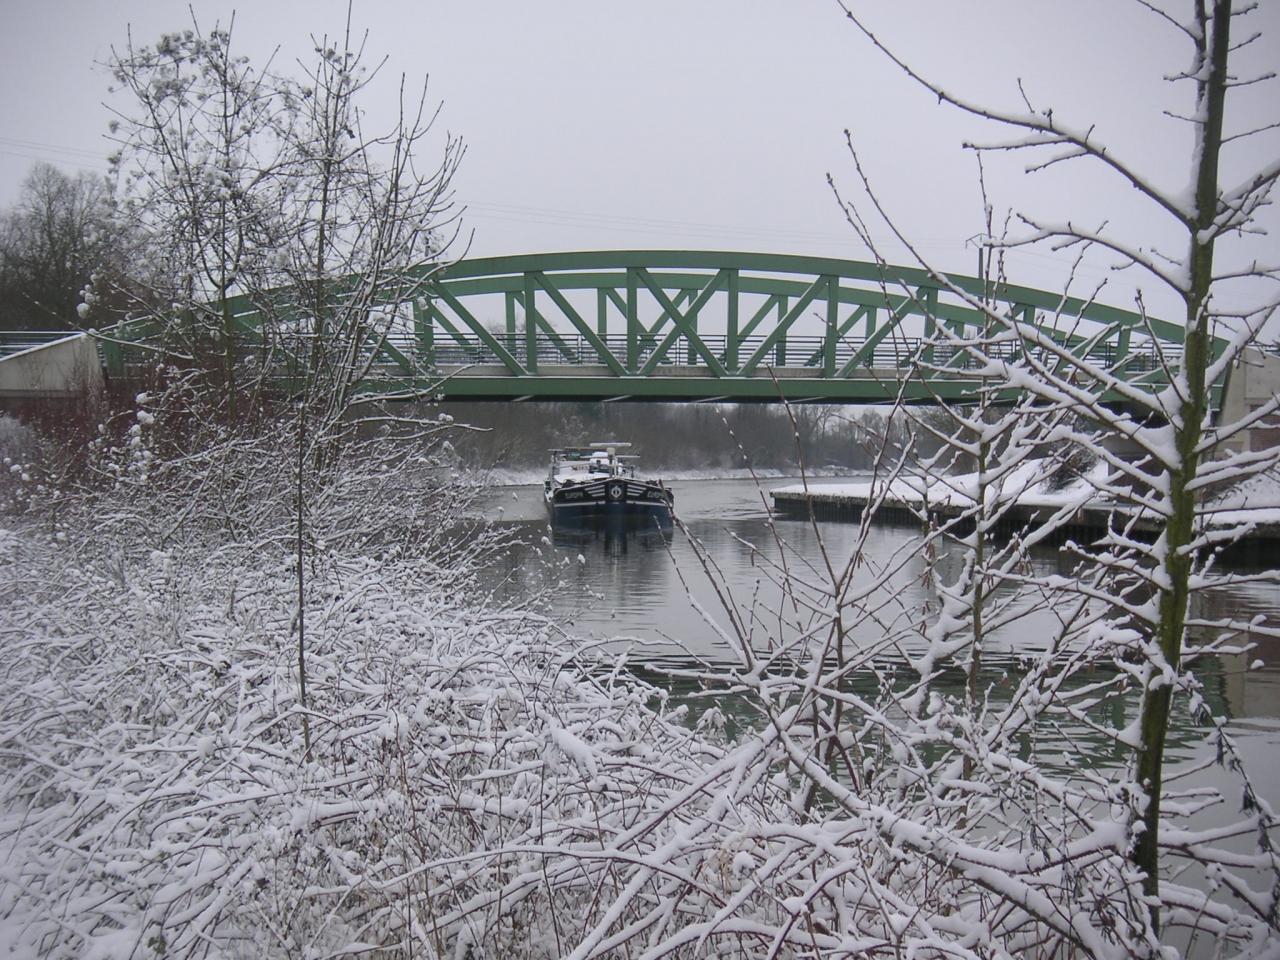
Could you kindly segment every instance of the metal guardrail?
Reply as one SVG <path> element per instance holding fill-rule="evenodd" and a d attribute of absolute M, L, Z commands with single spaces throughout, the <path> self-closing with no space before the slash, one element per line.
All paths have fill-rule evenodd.
<path fill-rule="evenodd" d="M 878 342 L 859 364 L 866 369 L 903 369 L 918 361 L 926 367 L 959 371 L 976 367 L 976 362 L 965 350 L 948 343 L 932 343 L 922 338 L 898 338 Z M 484 365 L 500 363 L 498 355 L 476 337 L 465 346 L 453 340 L 438 340 L 425 357 L 412 338 L 394 338 L 391 343 L 404 355 L 413 356 L 430 366 Z M 538 364 L 598 365 L 604 362 L 593 345 L 580 334 L 564 333 L 554 339 L 540 334 L 534 343 Z M 768 366 L 777 369 L 813 369 L 822 367 L 825 338 L 818 336 L 793 336 L 777 342 L 770 351 Z M 699 367 L 707 361 L 703 352 L 682 338 L 669 346 L 659 361 L 658 368 L 677 366 Z M 1153 347 L 1126 351 L 1122 367 L 1130 375 L 1155 371 L 1161 368 L 1160 357 Z M 834 354 L 836 366 L 841 368 L 866 347 L 865 338 L 842 338 L 836 344 Z M 1113 344 L 1102 344 L 1086 352 L 1084 359 L 1107 368 L 1115 368 L 1121 356 Z M 718 361 L 727 365 L 727 337 L 703 334 L 699 337 Z M 528 354 L 524 336 L 494 335 L 506 351 L 521 358 Z M 1022 350 L 1016 344 L 989 344 L 983 351 L 988 356 L 1012 361 Z M 615 357 L 624 355 L 628 343 L 626 336 L 607 336 L 598 338 Z M 658 338 L 652 336 L 638 346 L 639 362 L 646 363 L 658 347 Z M 738 345 L 742 353 L 752 352 L 764 344 L 766 336 L 739 338 Z M 1163 355 L 1166 361 L 1177 361 L 1182 350 L 1164 344 Z M 1047 363 L 1052 359 L 1045 350 L 1034 353 Z"/>
<path fill-rule="evenodd" d="M 365 362 L 387 347 L 386 363 L 397 363 L 396 354 L 423 370 L 465 366 L 488 366 L 502 363 L 499 355 L 477 337 L 466 337 L 466 343 L 442 339 L 426 350 L 414 337 L 401 335 L 378 339 L 364 349 L 358 359 Z M 975 368 L 976 360 L 962 347 L 915 338 L 900 337 L 878 342 L 858 364 L 865 370 L 902 370 L 918 364 L 932 377 Z M 539 332 L 533 347 L 539 365 L 599 366 L 605 364 L 594 346 L 581 334 L 559 333 L 553 338 Z M 776 370 L 818 370 L 823 366 L 823 336 L 794 336 L 775 343 L 765 365 Z M 1128 376 L 1159 371 L 1163 365 L 1153 346 L 1128 350 L 1122 357 L 1113 344 L 1101 344 L 1086 352 L 1082 358 L 1105 368 L 1122 368 Z M 239 360 L 256 364 L 267 362 L 306 369 L 312 349 L 306 337 L 283 337 L 273 343 L 270 350 L 259 346 L 238 350 Z M 702 350 L 682 339 L 663 350 L 657 368 L 704 366 L 707 360 Z M 835 345 L 835 364 L 843 366 L 860 353 L 868 342 L 862 338 L 843 338 Z M 494 339 L 509 353 L 526 359 L 528 345 L 523 335 L 494 334 Z M 989 344 L 983 351 L 989 357 L 1012 361 L 1025 352 L 1017 343 Z M 699 337 L 719 363 L 726 363 L 727 337 L 703 334 Z M 155 356 L 149 349 L 122 347 L 128 365 L 149 362 Z M 628 347 L 625 335 L 597 338 L 616 357 Z M 658 338 L 652 337 L 637 346 L 640 362 L 647 362 L 658 348 Z M 739 348 L 745 351 L 758 349 L 766 337 L 739 338 Z M 1162 349 L 1164 361 L 1177 362 L 1181 349 L 1165 343 Z M 1031 355 L 1049 364 L 1055 359 L 1045 350 L 1032 350 Z"/>

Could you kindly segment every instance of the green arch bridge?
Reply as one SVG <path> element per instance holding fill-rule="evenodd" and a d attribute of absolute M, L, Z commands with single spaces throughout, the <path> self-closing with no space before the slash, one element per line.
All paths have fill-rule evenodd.
<path fill-rule="evenodd" d="M 967 355 L 945 341 L 948 332 L 968 336 L 983 329 L 984 315 L 923 270 L 836 259 L 737 252 L 669 251 L 613 251 L 539 254 L 463 260 L 444 267 L 427 263 L 370 292 L 363 278 L 346 278 L 347 291 L 367 300 L 366 373 L 360 390 L 392 397 L 428 393 L 454 400 L 612 400 L 885 402 L 900 395 L 909 402 L 961 401 L 975 389 Z M 1134 385 L 1153 391 L 1167 383 L 1164 361 L 1178 365 L 1183 327 L 1103 305 L 1032 289 L 950 274 L 948 284 L 1034 325 L 1078 357 L 1086 357 Z M 269 354 L 271 325 L 290 295 L 283 287 L 270 308 L 241 297 L 229 303 L 243 352 Z M 125 376 L 130 366 L 148 359 L 144 346 L 155 326 L 136 322 L 107 332 L 101 343 L 108 376 Z M 1010 355 L 1023 347 L 1010 340 Z"/>

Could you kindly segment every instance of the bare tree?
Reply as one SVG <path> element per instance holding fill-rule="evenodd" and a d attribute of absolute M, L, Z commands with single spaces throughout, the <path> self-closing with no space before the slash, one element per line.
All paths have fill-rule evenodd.
<path fill-rule="evenodd" d="M 1016 129 L 1015 139 L 973 146 L 979 151 L 1047 151 L 1029 170 L 1075 161 L 1099 163 L 1176 221 L 1185 234 L 1182 256 L 1162 256 L 1100 230 L 1087 230 L 1076 223 L 1048 224 L 1022 213 L 1023 236 L 989 243 L 998 250 L 1047 242 L 1057 250 L 1102 248 L 1173 292 L 1184 304 L 1182 349 L 1159 353 L 1153 383 L 1168 384 L 1164 389 L 1135 389 L 1124 361 L 1103 361 L 1092 348 L 1118 335 L 1115 329 L 1089 331 L 1061 341 L 962 292 L 971 306 L 983 310 L 996 329 L 1020 341 L 1019 358 L 1012 359 L 992 342 L 952 337 L 955 348 L 972 351 L 975 367 L 1001 382 L 1018 384 L 1046 404 L 1065 407 L 1101 426 L 1104 433 L 1138 450 L 1137 458 L 1118 454 L 1119 444 L 1098 447 L 1114 472 L 1099 492 L 1129 505 L 1126 524 L 1102 545 L 1094 562 L 1108 571 L 1107 587 L 1089 586 L 1110 604 L 1115 617 L 1138 628 L 1130 655 L 1140 662 L 1141 722 L 1126 738 L 1133 751 L 1135 793 L 1128 855 L 1141 876 L 1153 937 L 1161 936 L 1164 905 L 1182 926 L 1199 922 L 1184 889 L 1162 896 L 1161 876 L 1172 850 L 1161 835 L 1165 743 L 1177 695 L 1198 703 L 1188 650 L 1190 627 L 1211 632 L 1193 651 L 1200 659 L 1250 628 L 1234 621 L 1196 622 L 1189 598 L 1210 580 L 1216 554 L 1239 530 L 1212 524 L 1203 495 L 1213 484 L 1254 475 L 1276 465 L 1276 452 L 1227 455 L 1223 443 L 1277 408 L 1275 398 L 1236 423 L 1214 423 L 1211 392 L 1275 313 L 1274 297 L 1245 313 L 1224 311 L 1215 298 L 1217 287 L 1245 276 L 1273 282 L 1280 278 L 1276 266 L 1255 257 L 1244 270 L 1215 268 L 1215 243 L 1224 236 L 1247 238 L 1257 233 L 1257 214 L 1268 202 L 1280 169 L 1277 163 L 1258 170 L 1231 188 L 1220 185 L 1219 162 L 1225 146 L 1259 131 L 1228 132 L 1224 125 L 1228 91 L 1235 87 L 1272 78 L 1232 76 L 1232 53 L 1258 37 L 1231 40 L 1232 23 L 1254 11 L 1250 3 L 1233 12 L 1230 0 L 1194 0 L 1186 22 L 1138 0 L 1155 18 L 1156 28 L 1177 31 L 1191 48 L 1191 67 L 1169 79 L 1195 88 L 1187 118 L 1194 135 L 1191 188 L 1182 195 L 1163 190 L 1097 138 L 1092 127 L 1075 125 L 1025 99 L 1024 113 L 1006 113 L 969 102 L 931 81 L 889 49 L 848 6 L 845 13 L 869 41 L 904 72 L 944 102 L 977 117 Z M 1270 844 L 1271 814 L 1258 806 L 1246 779 L 1246 819 L 1253 821 L 1263 856 L 1276 868 Z M 1150 545 L 1132 534 L 1134 518 L 1154 519 L 1160 536 Z M 1099 437 L 1065 429 L 1060 438 L 1097 447 Z M 1115 414 L 1105 398 L 1122 395 L 1132 414 Z M 863 175 L 872 207 L 882 216 L 886 210 Z M 850 216 L 870 243 L 858 206 L 851 204 Z M 1275 928 L 1274 902 L 1258 917 Z M 1232 887 L 1255 909 L 1242 887 Z"/>
<path fill-rule="evenodd" d="M 276 395 L 303 396 L 331 422 L 356 399 L 356 387 L 375 364 L 400 363 L 407 391 L 420 373 L 396 344 L 407 345 L 410 319 L 404 313 L 427 285 L 450 243 L 450 182 L 463 153 L 459 139 L 444 136 L 437 160 L 422 164 L 435 133 L 425 85 L 413 96 L 400 78 L 400 118 L 385 132 L 365 131 L 363 106 L 382 65 L 367 66 L 364 45 L 349 21 L 340 38 L 314 37 L 315 62 L 299 64 L 302 80 L 285 76 L 272 61 L 258 68 L 233 52 L 232 25 L 165 35 L 154 47 L 129 43 L 111 59 L 117 87 L 128 96 L 111 128 L 121 147 L 114 159 L 119 215 L 155 240 L 166 278 L 138 308 L 173 339 L 172 358 L 218 374 L 228 413 L 239 400 L 254 405 L 267 388 Z"/>
<path fill-rule="evenodd" d="M 153 46 L 128 44 L 110 61 L 116 84 L 128 98 L 111 127 L 121 147 L 115 158 L 118 216 L 154 241 L 162 277 L 137 306 L 165 362 L 191 371 L 176 396 L 237 429 L 247 423 L 278 447 L 292 447 L 298 684 L 303 705 L 307 702 L 306 639 L 308 531 L 344 444 L 360 426 L 353 410 L 370 402 L 359 390 L 374 368 L 390 364 L 402 378 L 401 400 L 429 393 L 430 377 L 406 350 L 412 318 L 404 314 L 425 291 L 449 243 L 450 182 L 462 154 L 460 140 L 445 136 L 439 160 L 420 168 L 433 126 L 425 84 L 414 98 L 400 85 L 400 116 L 386 133 L 366 132 L 361 107 L 379 70 L 365 66 L 364 38 L 355 38 L 349 16 L 341 39 L 312 38 L 315 56 L 298 81 L 234 53 L 233 25 L 166 34 Z M 433 434 L 440 426 L 430 418 L 414 420 L 373 411 L 382 426 L 394 420 L 407 435 Z M 270 408 L 292 413 L 287 440 Z M 207 444 L 209 432 L 197 429 L 192 435 Z M 302 715 L 308 750 L 311 738 L 305 711 Z"/>
<path fill-rule="evenodd" d="M 283 198 L 282 163 L 292 118 L 269 69 L 259 70 L 233 51 L 233 25 L 204 32 L 196 21 L 191 29 L 162 36 L 153 46 L 136 44 L 132 37 L 109 58 L 116 91 L 128 97 L 110 126 L 120 148 L 112 155 L 117 213 L 121 220 L 150 240 L 148 252 L 158 266 L 154 286 L 142 292 L 136 312 L 154 318 L 170 359 L 217 376 L 226 413 L 234 418 L 237 399 L 237 347 L 244 337 L 230 298 L 269 283 L 274 271 L 272 257 L 282 235 L 278 215 Z"/>
<path fill-rule="evenodd" d="M 451 181 L 464 152 L 460 139 L 446 135 L 437 159 L 424 164 L 424 147 L 432 140 L 437 110 L 431 107 L 425 82 L 415 95 L 400 77 L 397 121 L 387 132 L 366 131 L 361 106 L 384 64 L 366 64 L 366 36 L 355 36 L 350 18 L 340 38 L 314 37 L 315 61 L 301 66 L 306 80 L 280 84 L 293 121 L 282 171 L 285 184 L 281 242 L 277 262 L 285 288 L 255 297 L 260 317 L 267 327 L 282 328 L 291 316 L 297 323 L 292 368 L 302 375 L 302 395 L 328 429 L 337 423 L 352 406 L 364 403 L 358 388 L 376 366 L 395 368 L 403 383 L 402 398 L 410 398 L 431 380 L 412 357 L 412 304 L 424 297 L 454 238 Z"/>
<path fill-rule="evenodd" d="M 27 176 L 17 203 L 0 217 L 0 326 L 17 329 L 26 328 L 72 329 L 81 325 L 82 292 L 95 276 L 122 281 L 128 239 L 115 228 L 108 207 L 107 185 L 102 178 L 85 173 L 70 177 L 49 164 L 36 164 Z M 113 297 L 97 303 L 90 319 L 101 323 L 122 315 L 122 297 Z"/>

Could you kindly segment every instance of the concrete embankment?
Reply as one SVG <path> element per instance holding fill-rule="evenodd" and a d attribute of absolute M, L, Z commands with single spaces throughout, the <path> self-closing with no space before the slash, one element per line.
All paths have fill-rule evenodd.
<path fill-rule="evenodd" d="M 859 521 L 872 499 L 871 493 L 825 491 L 819 486 L 806 491 L 776 490 L 771 492 L 774 512 L 785 517 L 805 520 L 811 515 L 820 520 Z M 962 516 L 972 508 L 952 503 L 926 503 L 922 500 L 907 501 L 893 497 L 885 497 L 876 509 L 875 519 L 882 522 L 918 524 L 925 515 L 937 522 L 945 522 Z M 1066 522 L 1058 525 L 1057 536 L 1064 539 L 1091 538 L 1104 531 L 1117 515 L 1118 505 L 1092 504 L 1075 508 Z M 1009 534 L 1042 524 L 1061 513 L 1063 504 L 1016 504 L 1008 507 L 996 527 L 996 532 Z M 1134 527 L 1135 533 L 1154 534 L 1157 528 L 1154 523 L 1140 518 Z"/>
<path fill-rule="evenodd" d="M 1110 528 L 1126 527 L 1131 536 L 1150 541 L 1158 535 L 1161 525 L 1155 518 L 1131 516 L 1131 509 L 1124 504 L 1094 501 L 1072 505 L 1067 498 L 1034 498 L 1008 506 L 994 529 L 997 534 L 1010 535 L 1045 524 L 1069 508 L 1067 519 L 1057 521 L 1050 542 L 1059 544 L 1067 540 L 1088 544 Z M 859 522 L 874 498 L 869 484 L 800 487 L 790 487 L 771 491 L 774 512 L 783 518 Z M 928 502 L 925 498 L 890 495 L 880 500 L 873 517 L 876 522 L 919 525 L 926 516 L 933 522 L 942 523 L 962 517 L 973 508 L 970 504 L 950 502 Z M 1274 510 L 1262 510 L 1250 522 L 1253 527 L 1228 549 L 1233 558 L 1268 567 L 1280 566 L 1280 518 Z M 1248 519 L 1235 509 L 1230 516 L 1221 516 L 1215 525 L 1237 525 Z M 960 523 L 956 532 L 966 532 L 972 525 Z"/>

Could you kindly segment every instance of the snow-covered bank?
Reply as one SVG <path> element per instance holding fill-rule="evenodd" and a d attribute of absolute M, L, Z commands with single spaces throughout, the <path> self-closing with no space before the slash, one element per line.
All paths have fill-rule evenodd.
<path fill-rule="evenodd" d="M 773 494 L 808 495 L 815 499 L 844 499 L 864 501 L 883 494 L 886 502 L 912 506 L 965 507 L 974 505 L 980 478 L 975 474 L 935 477 L 917 475 L 897 477 L 888 482 L 872 480 L 813 484 L 796 484 L 770 489 Z M 1027 461 L 1005 474 L 996 482 L 988 485 L 987 496 L 1031 507 L 1056 507 L 1071 504 L 1085 505 L 1095 497 L 1097 484 L 1106 478 L 1106 464 L 1097 464 L 1085 475 L 1056 486 L 1041 461 Z"/>
<path fill-rule="evenodd" d="M 980 478 L 977 473 L 938 477 L 916 475 L 896 477 L 888 481 L 873 480 L 800 483 L 770 488 L 770 494 L 782 499 L 862 505 L 881 497 L 886 506 L 956 510 L 974 506 Z M 1131 511 L 1131 507 L 1115 503 L 1099 493 L 1109 477 L 1106 463 L 1098 462 L 1085 474 L 1068 479 L 1064 484 L 1056 482 L 1043 460 L 1024 461 L 995 481 L 988 480 L 987 501 L 999 500 L 1026 509 L 1048 508 L 1056 510 L 1064 507 L 1095 511 Z M 1215 526 L 1280 528 L 1280 478 L 1264 473 L 1206 501 L 1201 512 L 1207 523 Z"/>
<path fill-rule="evenodd" d="M 661 478 L 666 481 L 739 480 L 757 478 L 767 480 L 785 479 L 799 476 L 799 472 L 791 468 L 760 468 L 753 470 L 745 468 L 705 468 L 678 467 L 672 468 L 643 464 L 638 470 L 646 475 Z M 546 469 L 494 467 L 478 472 L 495 486 L 516 486 L 539 485 L 547 478 Z M 809 476 L 824 477 L 836 477 L 848 475 L 844 468 L 825 467 L 809 471 Z"/>
<path fill-rule="evenodd" d="M 1280 527 L 1280 476 L 1270 473 L 1255 475 L 1209 501 L 1206 505 L 1206 512 L 1212 522 L 1219 525 L 1231 525 L 1254 524 Z"/>

